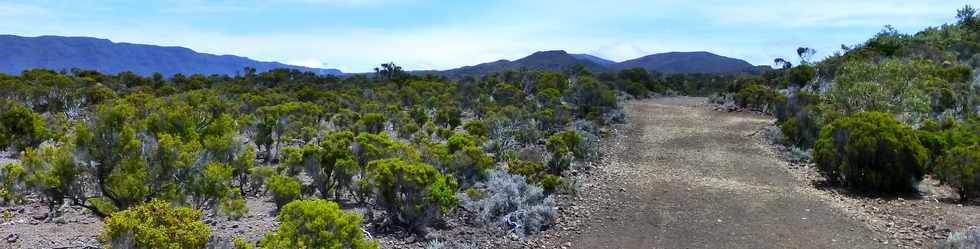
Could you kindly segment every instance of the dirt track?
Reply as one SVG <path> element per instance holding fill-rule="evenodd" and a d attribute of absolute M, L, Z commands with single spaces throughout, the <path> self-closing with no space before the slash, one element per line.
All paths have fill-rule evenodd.
<path fill-rule="evenodd" d="M 561 236 L 561 245 L 574 248 L 880 248 L 890 246 L 874 242 L 874 238 L 883 237 L 860 222 L 851 219 L 810 192 L 803 190 L 803 185 L 788 172 L 784 163 L 767 152 L 763 144 L 750 135 L 771 122 L 767 117 L 745 113 L 724 113 L 711 110 L 702 98 L 659 98 L 626 104 L 629 122 L 619 136 L 606 147 L 608 158 L 595 170 L 596 186 L 586 186 L 580 197 L 583 202 L 572 209 L 581 219 L 573 236 Z M 587 209 L 582 215 L 573 209 Z"/>

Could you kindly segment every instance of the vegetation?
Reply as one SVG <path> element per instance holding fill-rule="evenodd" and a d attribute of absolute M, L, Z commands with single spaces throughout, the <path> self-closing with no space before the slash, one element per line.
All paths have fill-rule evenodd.
<path fill-rule="evenodd" d="M 919 142 L 914 130 L 904 126 L 887 113 L 863 112 L 836 120 L 824 127 L 816 143 L 814 158 L 821 173 L 833 182 L 839 182 L 854 188 L 888 192 L 912 192 L 925 173 L 926 150 Z"/>
<path fill-rule="evenodd" d="M 298 200 L 285 205 L 277 216 L 280 224 L 276 231 L 268 234 L 259 242 L 259 247 L 272 249 L 285 248 L 346 248 L 357 249 L 378 248 L 377 241 L 366 240 L 361 229 L 361 219 L 359 215 L 343 212 L 336 203 L 320 199 Z"/>
<path fill-rule="evenodd" d="M 815 51 L 806 47 L 796 50 L 801 59 L 798 66 L 782 58 L 775 59 L 777 68 L 757 76 L 738 76 L 730 85 L 726 98 L 741 106 L 771 113 L 776 117 L 781 132 L 777 142 L 790 146 L 795 157 L 806 158 L 800 153 L 814 147 L 813 160 L 829 181 L 865 191 L 882 192 L 909 192 L 925 174 L 932 174 L 958 191 L 964 202 L 977 188 L 976 167 L 978 138 L 977 111 L 980 106 L 980 88 L 977 84 L 976 69 L 980 67 L 980 57 L 975 56 L 980 49 L 980 18 L 972 7 L 967 6 L 957 12 L 957 22 L 927 29 L 911 35 L 901 33 L 889 26 L 864 43 L 853 46 L 841 46 L 841 51 L 818 62 L 809 60 Z"/>
<path fill-rule="evenodd" d="M 371 177 L 372 184 L 375 189 L 379 206 L 387 211 L 392 221 L 415 228 L 423 227 L 437 220 L 451 208 L 455 207 L 459 201 L 455 198 L 456 181 L 451 177 L 446 177 L 430 165 L 406 162 L 399 159 L 373 160 L 368 166 L 373 169 Z"/>
<path fill-rule="evenodd" d="M 209 238 L 210 230 L 204 222 L 200 221 L 201 213 L 193 209 L 183 207 L 173 208 L 164 200 L 153 200 L 113 214 L 105 220 L 105 228 L 99 238 L 110 248 L 205 248 Z"/>

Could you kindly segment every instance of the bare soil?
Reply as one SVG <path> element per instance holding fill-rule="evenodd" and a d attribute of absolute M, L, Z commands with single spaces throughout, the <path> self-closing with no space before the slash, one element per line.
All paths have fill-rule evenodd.
<path fill-rule="evenodd" d="M 592 178 L 580 193 L 579 201 L 563 212 L 563 222 L 553 231 L 555 235 L 539 244 L 572 248 L 880 248 L 888 246 L 876 241 L 889 238 L 887 234 L 875 230 L 861 221 L 851 218 L 837 206 L 827 202 L 822 195 L 811 190 L 813 186 L 794 177 L 785 161 L 779 159 L 753 134 L 772 123 L 770 118 L 756 114 L 713 111 L 703 98 L 674 97 L 631 102 L 625 105 L 629 122 L 604 147 L 607 156 L 594 171 Z"/>

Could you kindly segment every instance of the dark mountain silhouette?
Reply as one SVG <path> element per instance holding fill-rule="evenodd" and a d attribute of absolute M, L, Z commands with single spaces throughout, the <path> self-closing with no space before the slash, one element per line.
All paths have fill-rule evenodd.
<path fill-rule="evenodd" d="M 650 55 L 617 63 L 615 69 L 635 68 L 639 67 L 652 71 L 657 71 L 663 73 L 730 73 L 743 72 L 755 66 L 743 60 L 721 56 L 707 52 L 670 52 Z"/>
<path fill-rule="evenodd" d="M 562 50 L 552 50 L 550 51 L 542 51 L 536 52 L 528 56 L 514 61 L 502 60 L 470 66 L 466 66 L 458 68 L 438 72 L 437 74 L 452 76 L 475 76 L 495 72 L 500 72 L 510 70 L 523 70 L 521 69 L 537 70 L 565 71 L 576 65 L 581 65 L 592 71 L 603 71 L 608 69 L 607 67 L 587 59 L 580 59 Z"/>
<path fill-rule="evenodd" d="M 570 54 L 574 57 L 583 60 L 588 60 L 603 66 L 609 66 L 615 64 L 616 64 L 616 62 L 599 57 L 588 54 Z"/>
<path fill-rule="evenodd" d="M 244 67 L 251 67 L 261 72 L 277 68 L 294 69 L 322 74 L 339 75 L 344 74 L 337 69 L 323 69 L 289 65 L 276 62 L 265 62 L 252 60 L 248 58 L 230 55 L 216 55 L 196 52 L 185 47 L 171 47 L 126 43 L 115 43 L 110 40 L 86 37 L 69 37 L 53 36 L 25 37 L 10 35 L 0 35 L 0 73 L 18 74 L 27 69 L 43 68 L 57 70 L 76 68 L 94 70 L 106 73 L 114 73 L 129 71 L 142 75 L 150 75 L 157 72 L 167 76 L 178 73 L 187 74 L 223 74 L 234 75 L 243 72 Z"/>
<path fill-rule="evenodd" d="M 751 73 L 756 74 L 764 70 L 764 68 L 755 66 L 743 60 L 726 57 L 707 52 L 674 52 L 654 54 L 617 63 L 613 61 L 586 54 L 570 54 L 561 50 L 552 50 L 536 52 L 526 57 L 514 61 L 502 60 L 441 71 L 414 71 L 418 74 L 436 74 L 448 76 L 476 76 L 488 73 L 522 69 L 564 71 L 577 65 L 581 65 L 594 72 L 616 71 L 629 68 L 643 68 L 647 70 L 670 74 L 677 73 Z"/>

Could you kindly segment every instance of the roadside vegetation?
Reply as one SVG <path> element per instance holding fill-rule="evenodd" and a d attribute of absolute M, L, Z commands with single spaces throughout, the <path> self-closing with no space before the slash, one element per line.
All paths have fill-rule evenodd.
<path fill-rule="evenodd" d="M 702 95 L 713 91 L 730 75 L 663 75 L 635 69 L 595 74 L 577 66 L 562 72 L 539 71 L 507 72 L 457 79 L 409 74 L 393 63 L 385 63 L 372 74 L 356 74 L 342 78 L 282 69 L 259 73 L 248 67 L 239 75 L 154 75 L 146 77 L 127 72 L 113 75 L 78 69 L 60 72 L 38 69 L 15 75 L 0 75 L 0 147 L 12 152 L 15 162 L 0 166 L 0 195 L 4 205 L 17 205 L 29 200 L 40 200 L 54 217 L 62 206 L 82 207 L 108 224 L 100 239 L 108 246 L 124 248 L 199 248 L 213 242 L 241 247 L 290 248 L 300 245 L 318 247 L 373 248 L 378 246 L 362 233 L 362 222 L 382 225 L 382 230 L 426 234 L 452 216 L 467 212 L 476 214 L 475 223 L 525 236 L 550 228 L 558 214 L 552 195 L 576 193 L 575 185 L 568 172 L 600 157 L 597 148 L 609 125 L 626 121 L 618 103 L 625 99 L 674 94 Z M 258 198 L 276 203 L 280 228 L 264 237 L 214 242 L 202 217 L 215 215 L 237 220 L 249 213 L 245 198 Z M 366 216 L 339 209 L 338 202 L 368 211 Z M 310 226 L 325 232 L 311 234 L 305 232 Z"/>
<path fill-rule="evenodd" d="M 799 62 L 796 66 L 784 59 L 775 59 L 778 68 L 756 76 L 741 76 L 733 82 L 727 92 L 714 99 L 719 101 L 730 99 L 741 107 L 773 114 L 778 120 L 778 142 L 810 155 L 829 182 L 863 192 L 893 194 L 914 193 L 916 185 L 929 173 L 957 190 L 963 202 L 975 196 L 980 177 L 976 149 L 980 139 L 980 83 L 977 76 L 980 60 L 980 16 L 974 8 L 968 5 L 957 12 L 957 22 L 927 29 L 911 35 L 903 34 L 888 26 L 865 43 L 853 46 L 842 46 L 839 52 L 818 62 L 811 62 L 814 49 L 798 48 Z"/>

